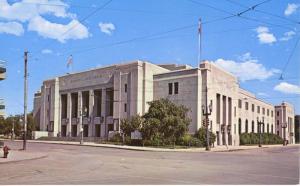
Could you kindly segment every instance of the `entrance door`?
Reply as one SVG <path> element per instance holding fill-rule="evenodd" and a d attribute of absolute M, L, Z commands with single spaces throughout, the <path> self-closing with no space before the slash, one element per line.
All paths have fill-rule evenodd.
<path fill-rule="evenodd" d="M 226 145 L 226 141 L 225 132 L 222 132 L 222 145 Z"/>
<path fill-rule="evenodd" d="M 230 132 L 228 132 L 228 145 L 232 145 L 232 134 L 231 136 Z"/>
<path fill-rule="evenodd" d="M 97 137 L 101 137 L 101 129 L 100 124 L 96 124 L 95 127 L 95 136 Z"/>
<path fill-rule="evenodd" d="M 83 135 L 84 137 L 88 137 L 88 128 L 89 126 L 88 125 L 84 125 L 83 130 Z"/>
<path fill-rule="evenodd" d="M 62 125 L 61 130 L 61 135 L 62 137 L 66 137 L 66 128 L 67 126 L 66 125 Z"/>
<path fill-rule="evenodd" d="M 71 136 L 73 137 L 77 137 L 77 125 L 72 125 L 71 132 Z"/>

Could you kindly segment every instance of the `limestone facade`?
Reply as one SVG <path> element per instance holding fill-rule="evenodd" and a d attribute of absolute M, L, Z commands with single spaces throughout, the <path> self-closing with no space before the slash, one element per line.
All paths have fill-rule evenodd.
<path fill-rule="evenodd" d="M 258 99 L 251 93 L 240 88 L 236 77 L 207 61 L 201 63 L 199 68 L 193 68 L 187 65 L 178 66 L 176 65 L 157 65 L 141 61 L 136 61 L 126 64 L 115 65 L 72 74 L 69 74 L 44 81 L 39 94 L 35 95 L 34 111 L 36 120 L 39 120 L 40 131 L 49 131 L 49 136 L 77 137 L 82 129 L 85 137 L 107 138 L 113 133 L 120 130 L 120 120 L 138 114 L 142 115 L 148 111 L 148 102 L 162 98 L 167 98 L 177 104 L 181 104 L 185 106 L 189 109 L 188 116 L 191 120 L 188 132 L 193 133 L 199 129 L 202 125 L 204 117 L 202 110 L 204 105 L 206 105 L 206 94 L 208 99 L 207 105 L 212 105 L 212 110 L 209 117 L 210 123 L 209 128 L 218 136 L 215 145 L 239 145 L 239 134 L 245 132 L 258 132 L 257 119 L 264 120 L 265 125 L 261 131 L 267 133 L 275 133 L 275 106 Z"/>

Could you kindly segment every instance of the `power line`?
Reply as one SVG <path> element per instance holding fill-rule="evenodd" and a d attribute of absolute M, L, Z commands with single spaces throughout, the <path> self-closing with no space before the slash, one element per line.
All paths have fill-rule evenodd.
<path fill-rule="evenodd" d="M 77 24 L 76 24 L 61 34 L 61 36 L 63 36 L 68 33 L 75 28 L 81 23 L 82 23 L 89 18 L 98 12 L 103 9 L 113 1 L 111 0 L 109 0 L 101 6 L 95 10 L 93 11 L 89 14 L 82 18 L 83 19 L 78 20 Z M 43 47 L 43 48 L 47 47 L 47 45 Z M 50 44 L 49 44 L 48 47 L 52 45 Z"/>
<path fill-rule="evenodd" d="M 299 36 L 295 43 L 295 44 L 289 56 L 288 57 L 287 61 L 283 67 L 283 68 L 280 79 L 284 78 L 283 77 L 283 75 L 287 67 L 290 62 L 293 55 L 296 49 L 300 39 L 300 36 Z"/>
<path fill-rule="evenodd" d="M 254 10 L 252 11 L 258 12 L 263 14 L 268 15 L 279 18 L 283 20 L 298 24 L 300 24 L 300 21 L 297 21 L 289 19 L 285 17 L 281 16 L 275 14 L 260 10 L 250 7 L 249 9 Z M 247 8 L 247 6 L 235 1 L 231 0 L 225 0 L 227 1 L 238 6 L 245 8 Z"/>
<path fill-rule="evenodd" d="M 260 3 L 258 3 L 252 6 L 251 7 L 244 10 L 235 14 L 226 10 L 215 7 L 205 3 L 193 0 L 187 0 L 195 4 L 197 4 L 201 6 L 205 6 L 217 11 L 227 14 L 228 14 L 233 17 L 238 17 L 249 21 L 261 23 L 278 27 L 290 30 L 292 30 L 292 28 L 281 25 L 278 25 L 276 24 L 263 21 L 253 18 L 251 18 L 243 16 L 242 15 L 251 10 L 255 10 L 255 8 L 261 5 L 270 1 L 272 0 L 266 0 Z"/>

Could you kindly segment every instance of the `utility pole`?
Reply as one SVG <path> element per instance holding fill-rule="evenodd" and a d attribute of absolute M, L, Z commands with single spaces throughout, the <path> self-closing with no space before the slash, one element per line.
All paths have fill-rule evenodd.
<path fill-rule="evenodd" d="M 210 139 L 209 128 L 209 115 L 211 115 L 212 109 L 212 103 L 210 103 L 209 107 L 208 104 L 208 90 L 207 85 L 205 89 L 206 94 L 205 97 L 206 95 L 205 107 L 203 104 L 202 108 L 202 112 L 205 117 L 205 121 L 204 124 L 205 122 L 206 132 L 206 151 L 210 151 L 210 141 L 209 137 Z"/>
<path fill-rule="evenodd" d="M 26 145 L 27 129 L 27 88 L 28 90 L 27 79 L 28 74 L 27 71 L 27 63 L 28 57 L 28 53 L 27 49 L 24 53 L 24 127 L 23 146 L 23 150 L 26 150 Z"/>
<path fill-rule="evenodd" d="M 284 139 L 283 142 L 283 146 L 286 146 L 287 144 L 286 135 L 286 131 L 287 125 L 285 122 L 282 126 L 283 130 L 283 135 Z"/>

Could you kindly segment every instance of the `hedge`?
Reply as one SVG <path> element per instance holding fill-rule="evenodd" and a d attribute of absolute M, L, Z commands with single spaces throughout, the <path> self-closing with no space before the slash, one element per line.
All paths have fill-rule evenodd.
<path fill-rule="evenodd" d="M 240 136 L 240 145 L 244 145 L 259 144 L 259 134 L 257 133 L 242 133 Z M 261 143 L 264 144 L 281 144 L 283 143 L 283 139 L 279 136 L 275 134 L 262 133 L 261 136 Z"/>

